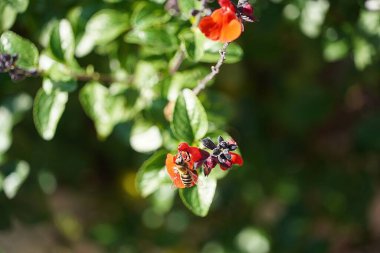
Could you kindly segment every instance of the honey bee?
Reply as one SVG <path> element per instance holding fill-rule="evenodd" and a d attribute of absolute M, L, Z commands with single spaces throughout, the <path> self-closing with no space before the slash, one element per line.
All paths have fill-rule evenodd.
<path fill-rule="evenodd" d="M 166 161 L 166 167 L 169 175 L 175 186 L 179 188 L 188 188 L 193 186 L 197 184 L 198 178 L 197 172 L 194 168 L 194 164 L 191 160 L 190 156 L 188 152 L 180 151 L 177 156 L 175 156 L 168 154 Z"/>

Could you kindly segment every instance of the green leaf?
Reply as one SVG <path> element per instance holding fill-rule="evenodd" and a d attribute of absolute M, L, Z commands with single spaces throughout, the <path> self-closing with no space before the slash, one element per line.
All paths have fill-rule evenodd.
<path fill-rule="evenodd" d="M 77 86 L 77 85 L 76 81 L 72 80 L 64 81 L 56 81 L 49 78 L 44 78 L 43 83 L 43 88 L 45 91 L 45 92 L 49 94 L 55 90 L 57 90 L 67 92 L 72 92 L 76 90 Z"/>
<path fill-rule="evenodd" d="M 152 196 L 152 204 L 155 211 L 161 214 L 165 214 L 165 213 L 169 212 L 173 205 L 174 204 L 175 192 L 173 189 L 172 183 L 166 183 L 164 184 L 160 184 L 159 188 L 155 191 L 154 192 Z"/>
<path fill-rule="evenodd" d="M 53 81 L 58 82 L 76 82 L 72 76 L 76 74 L 74 72 L 81 72 L 84 70 L 78 69 L 78 67 L 76 62 L 73 58 L 70 64 L 65 64 L 61 62 L 60 62 L 48 52 L 43 52 L 40 57 L 39 65 L 39 69 L 44 73 L 44 76 L 46 76 Z"/>
<path fill-rule="evenodd" d="M 135 91 L 133 90 L 126 89 L 124 85 L 115 83 L 108 89 L 99 83 L 95 82 L 90 82 L 81 89 L 79 98 L 83 108 L 87 115 L 94 121 L 97 132 L 100 138 L 106 138 L 112 131 L 115 125 L 121 122 L 125 121 L 134 116 L 136 112 L 133 107 L 136 100 L 135 95 Z M 132 96 L 128 96 L 130 92 Z"/>
<path fill-rule="evenodd" d="M 17 16 L 17 12 L 11 7 L 7 4 L 3 2 L 0 2 L 0 31 L 3 31 L 8 29 L 12 27 L 15 21 Z"/>
<path fill-rule="evenodd" d="M 204 44 L 206 40 L 204 35 L 201 33 L 199 29 L 195 29 L 194 31 L 193 31 L 189 29 L 182 31 L 179 35 L 179 37 L 182 43 L 183 48 L 185 49 L 186 57 L 192 61 L 197 62 L 203 57 L 204 53 Z"/>
<path fill-rule="evenodd" d="M 160 6 L 156 4 L 145 2 L 139 2 L 135 7 L 132 15 L 131 16 L 130 22 L 132 27 L 135 28 L 142 29 L 156 25 L 162 24 L 167 22 L 170 18 L 170 15 Z"/>
<path fill-rule="evenodd" d="M 219 60 L 220 56 L 219 50 L 221 49 L 223 44 L 219 42 L 212 41 L 207 39 L 204 44 L 204 54 L 200 61 L 202 62 L 213 63 L 217 62 Z M 243 55 L 243 51 L 241 47 L 235 43 L 231 43 L 227 48 L 226 52 L 226 58 L 225 62 L 228 63 L 235 63 L 240 61 Z"/>
<path fill-rule="evenodd" d="M 5 0 L 5 2 L 6 2 L 15 10 L 20 13 L 24 12 L 27 8 L 29 3 L 29 0 Z"/>
<path fill-rule="evenodd" d="M 40 89 L 37 94 L 35 98 L 33 112 L 33 116 L 35 125 L 37 130 L 44 140 L 50 140 L 54 137 L 58 123 L 65 109 L 65 106 L 68 100 L 68 93 L 57 90 L 53 90 L 48 94 L 44 89 Z"/>
<path fill-rule="evenodd" d="M 168 182 L 169 179 L 165 169 L 166 151 L 162 150 L 157 152 L 148 159 L 143 164 L 140 168 L 137 174 L 136 181 L 136 186 L 139 191 L 143 197 L 146 197 L 158 190 L 163 183 Z"/>
<path fill-rule="evenodd" d="M 14 198 L 21 185 L 25 180 L 29 174 L 30 168 L 28 163 L 24 161 L 19 161 L 17 162 L 12 164 L 10 168 L 13 172 L 6 177 L 4 178 L 3 185 L 3 189 L 6 196 L 10 199 Z"/>
<path fill-rule="evenodd" d="M 153 126 L 142 121 L 137 121 L 133 126 L 131 131 L 130 142 L 131 147 L 136 151 L 142 153 L 148 153 L 156 150 L 161 147 L 163 142 L 161 134 L 159 129 L 157 126 Z"/>
<path fill-rule="evenodd" d="M 134 84 L 138 87 L 143 89 L 150 88 L 156 85 L 160 80 L 160 76 L 155 66 L 152 62 L 144 61 L 139 61 L 136 66 L 135 70 L 134 79 Z"/>
<path fill-rule="evenodd" d="M 71 25 L 68 21 L 64 19 L 54 25 L 51 32 L 50 43 L 49 42 L 51 51 L 56 58 L 63 61 L 68 60 L 66 61 L 71 61 L 74 56 L 75 44 L 73 31 Z"/>
<path fill-rule="evenodd" d="M 13 123 L 12 116 L 11 112 L 5 107 L 1 105 L 0 110 L 0 123 L 1 121 L 0 128 L 0 154 L 3 153 L 8 150 L 12 142 L 12 136 L 11 132 Z"/>
<path fill-rule="evenodd" d="M 125 12 L 109 9 L 103 9 L 92 16 L 88 22 L 85 29 L 85 33 L 78 45 L 76 49 L 76 56 L 81 57 L 86 55 L 97 45 L 103 45 L 109 43 L 115 39 L 129 28 L 128 16 Z"/>
<path fill-rule="evenodd" d="M 31 69 L 36 69 L 38 65 L 39 54 L 37 49 L 35 45 L 29 41 L 10 31 L 7 31 L 2 34 L 0 38 L 0 52 L 10 54 L 18 54 L 18 59 L 16 65 L 21 68 L 30 70 Z"/>
<path fill-rule="evenodd" d="M 208 126 L 207 115 L 201 103 L 192 91 L 186 88 L 178 97 L 175 106 L 174 110 L 172 123 L 171 127 L 176 138 L 181 141 L 185 141 L 191 143 L 204 137 L 208 130 Z"/>
<path fill-rule="evenodd" d="M 341 59 L 348 55 L 349 49 L 348 43 L 344 40 L 340 40 L 336 41 L 331 41 L 327 42 L 324 48 L 323 55 L 324 53 L 324 58 L 328 61 L 336 61 Z"/>
<path fill-rule="evenodd" d="M 362 70 L 372 63 L 372 59 L 374 54 L 375 54 L 375 49 L 373 45 L 366 40 L 360 37 L 357 37 L 354 41 L 354 60 L 356 67 L 360 70 Z"/>
<path fill-rule="evenodd" d="M 180 189 L 179 191 L 180 197 L 186 207 L 192 211 L 195 215 L 203 217 L 207 215 L 213 200 L 215 193 L 217 182 L 215 179 L 210 178 L 206 178 L 202 175 L 199 175 L 199 183 L 195 187 Z"/>
<path fill-rule="evenodd" d="M 157 28 L 151 29 L 149 28 L 145 30 L 133 30 L 126 34 L 124 38 L 127 43 L 137 44 L 139 45 L 148 47 L 154 50 L 156 50 L 156 54 L 161 54 L 169 52 L 175 51 L 178 45 L 176 37 L 167 30 L 163 28 Z"/>

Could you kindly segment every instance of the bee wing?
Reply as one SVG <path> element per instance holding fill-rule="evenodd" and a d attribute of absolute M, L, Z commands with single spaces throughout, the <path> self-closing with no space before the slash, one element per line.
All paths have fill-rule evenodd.
<path fill-rule="evenodd" d="M 192 186 L 193 186 L 198 183 L 198 175 L 196 171 L 197 170 L 189 170 L 189 173 L 192 179 Z"/>
<path fill-rule="evenodd" d="M 256 18 L 254 17 L 249 16 L 242 14 L 241 16 L 242 20 L 244 20 L 246 22 L 256 22 Z"/>

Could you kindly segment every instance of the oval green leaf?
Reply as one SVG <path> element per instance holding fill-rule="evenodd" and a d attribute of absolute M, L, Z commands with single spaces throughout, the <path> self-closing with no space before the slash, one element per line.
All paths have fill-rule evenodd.
<path fill-rule="evenodd" d="M 189 29 L 182 31 L 179 35 L 179 37 L 182 43 L 182 46 L 185 51 L 186 57 L 190 60 L 196 62 L 197 62 L 202 58 L 204 54 L 204 50 L 205 36 L 201 33 L 199 29 L 195 29 L 194 31 L 193 31 Z"/>
<path fill-rule="evenodd" d="M 206 178 L 202 175 L 199 175 L 199 183 L 195 187 L 180 189 L 179 193 L 181 199 L 186 207 L 192 211 L 195 215 L 203 217 L 207 215 L 211 205 L 214 197 L 217 184 L 216 180 L 212 178 Z"/>
<path fill-rule="evenodd" d="M 17 16 L 17 12 L 11 7 L 7 4 L 3 2 L 0 1 L 0 31 L 3 31 L 8 29 L 12 27 L 15 21 Z"/>
<path fill-rule="evenodd" d="M 167 152 L 163 150 L 157 152 L 148 159 L 144 163 L 140 168 L 137 174 L 136 181 L 136 187 L 143 197 L 147 197 L 159 189 L 162 184 L 168 182 L 168 177 L 166 173 L 165 166 L 165 161 Z"/>
<path fill-rule="evenodd" d="M 36 47 L 33 43 L 10 31 L 7 31 L 2 34 L 0 38 L 0 52 L 10 54 L 18 54 L 18 59 L 16 65 L 19 67 L 27 70 L 36 69 L 38 65 L 39 55 L 38 51 Z"/>
<path fill-rule="evenodd" d="M 162 54 L 177 50 L 178 42 L 174 34 L 171 34 L 167 29 L 161 28 L 149 28 L 144 30 L 133 30 L 127 33 L 124 38 L 127 43 L 137 44 L 143 46 L 150 48 L 156 51 L 155 54 Z"/>
<path fill-rule="evenodd" d="M 50 47 L 51 51 L 56 58 L 63 61 L 67 60 L 69 61 L 73 59 L 74 55 L 75 46 L 74 35 L 70 22 L 66 20 L 61 20 L 60 22 L 55 24 L 52 30 L 50 40 Z"/>
<path fill-rule="evenodd" d="M 135 7 L 132 15 L 131 16 L 130 22 L 132 27 L 142 29 L 156 25 L 162 24 L 167 22 L 170 18 L 170 14 L 169 16 L 167 12 L 165 12 L 163 8 L 156 4 L 147 2 L 139 2 Z"/>
<path fill-rule="evenodd" d="M 35 98 L 33 112 L 33 116 L 35 125 L 37 130 L 44 140 L 50 140 L 54 137 L 58 123 L 65 109 L 65 106 L 68 100 L 68 93 L 57 90 L 52 90 L 51 93 L 47 93 L 42 87 L 38 92 Z"/>
<path fill-rule="evenodd" d="M 85 29 L 85 33 L 78 45 L 76 49 L 76 56 L 81 57 L 86 55 L 97 45 L 103 45 L 108 43 L 115 39 L 129 28 L 129 23 L 128 16 L 125 12 L 109 9 L 103 9 L 92 16 L 88 22 Z"/>
<path fill-rule="evenodd" d="M 24 161 L 13 162 L 9 167 L 8 170 L 13 171 L 10 174 L 5 177 L 2 183 L 3 189 L 6 196 L 10 199 L 14 198 L 23 182 L 25 181 L 29 173 L 30 169 L 30 167 L 28 163 Z"/>
<path fill-rule="evenodd" d="M 185 141 L 191 143 L 204 137 L 207 132 L 208 128 L 208 121 L 206 112 L 201 103 L 198 99 L 196 95 L 189 89 L 185 89 L 178 97 L 175 106 L 173 115 L 173 119 L 171 125 L 173 132 L 176 138 L 181 141 Z"/>
<path fill-rule="evenodd" d="M 9 4 L 13 9 L 20 13 L 24 12 L 27 8 L 29 4 L 29 0 L 5 0 L 5 2 Z"/>

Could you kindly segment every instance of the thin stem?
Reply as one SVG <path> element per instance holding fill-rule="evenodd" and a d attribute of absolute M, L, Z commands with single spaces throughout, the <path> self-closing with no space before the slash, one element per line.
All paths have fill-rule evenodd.
<path fill-rule="evenodd" d="M 183 49 L 181 47 L 180 49 L 175 55 L 173 60 L 171 61 L 173 62 L 169 67 L 169 73 L 172 74 L 173 74 L 178 71 L 178 70 L 182 63 L 185 58 L 185 53 Z"/>
<path fill-rule="evenodd" d="M 117 81 L 111 76 L 106 74 L 102 74 L 95 72 L 91 74 L 84 74 L 86 73 L 80 74 L 75 74 L 75 73 L 71 76 L 74 78 L 78 81 L 86 82 L 93 81 L 98 81 L 102 83 L 105 83 L 110 84 Z"/>
<path fill-rule="evenodd" d="M 229 44 L 228 42 L 223 45 L 219 52 L 220 53 L 220 57 L 218 61 L 215 65 L 211 67 L 211 72 L 201 80 L 198 84 L 193 90 L 194 94 L 197 95 L 203 90 L 206 88 L 206 84 L 210 81 L 219 73 L 220 69 L 224 62 L 226 58 L 226 51 Z"/>

